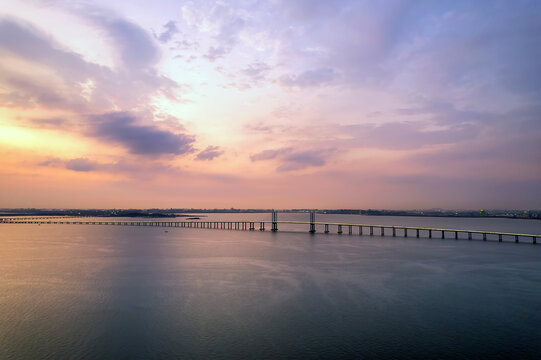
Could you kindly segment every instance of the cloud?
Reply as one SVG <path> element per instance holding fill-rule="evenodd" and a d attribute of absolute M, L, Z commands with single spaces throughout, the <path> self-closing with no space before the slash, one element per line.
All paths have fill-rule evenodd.
<path fill-rule="evenodd" d="M 246 23 L 245 16 L 246 12 L 241 9 L 237 9 L 232 5 L 226 2 L 218 1 L 210 4 L 196 3 L 191 3 L 185 4 L 182 8 L 183 19 L 192 29 L 208 38 L 210 45 L 205 53 L 202 57 L 212 62 L 224 57 L 232 51 L 239 41 L 239 34 L 245 29 Z"/>
<path fill-rule="evenodd" d="M 82 17 L 104 30 L 116 46 L 123 64 L 133 70 L 142 69 L 154 66 L 158 61 L 160 57 L 160 52 L 149 33 L 138 25 L 109 11 L 101 8 L 87 6 L 77 12 Z"/>
<path fill-rule="evenodd" d="M 208 48 L 207 53 L 202 56 L 212 62 L 216 61 L 218 59 L 223 57 L 227 54 L 228 54 L 229 50 L 228 50 L 222 46 L 212 46 Z"/>
<path fill-rule="evenodd" d="M 91 161 L 86 158 L 76 158 L 66 162 L 66 168 L 70 170 L 81 172 L 87 172 L 95 170 L 98 166 L 97 164 Z"/>
<path fill-rule="evenodd" d="M 27 120 L 37 127 L 59 127 L 66 124 L 68 122 L 64 119 L 60 118 L 32 118 Z"/>
<path fill-rule="evenodd" d="M 297 152 L 287 155 L 282 159 L 282 163 L 277 169 L 277 171 L 290 171 L 303 169 L 309 167 L 319 167 L 325 165 L 326 161 L 325 158 L 327 154 L 323 151 L 300 151 L 302 152 Z"/>
<path fill-rule="evenodd" d="M 11 62 L 0 63 L 0 86 L 10 89 L 6 92 L 0 92 L 0 103 L 6 106 L 28 107 L 41 106 L 54 109 L 63 109 L 81 113 L 131 108 L 145 104 L 151 96 L 162 94 L 174 99 L 180 87 L 177 83 L 159 74 L 153 67 L 159 55 L 147 33 L 136 25 L 121 19 L 110 19 L 91 15 L 99 27 L 105 27 L 110 36 L 114 36 L 121 57 L 127 66 L 120 66 L 118 70 L 85 61 L 81 55 L 65 49 L 52 38 L 29 23 L 11 18 L 0 18 L 0 52 L 16 59 L 28 62 L 41 71 L 30 73 L 9 65 Z M 92 84 L 90 89 L 84 84 Z"/>
<path fill-rule="evenodd" d="M 60 129 L 67 130 L 71 129 L 72 125 L 67 119 L 55 117 L 48 118 L 44 117 L 36 117 L 38 118 L 31 117 L 25 118 L 27 117 L 17 117 L 17 125 L 23 127 L 38 129 Z"/>
<path fill-rule="evenodd" d="M 293 149 L 290 147 L 286 147 L 288 148 L 284 148 L 272 150 L 265 150 L 263 151 L 250 156 L 251 161 L 256 162 L 254 161 L 270 160 L 282 155 L 290 153 Z"/>
<path fill-rule="evenodd" d="M 335 79 L 337 75 L 333 69 L 329 68 L 321 68 L 314 70 L 309 70 L 295 76 L 287 75 L 282 76 L 278 81 L 281 85 L 291 87 L 311 87 L 318 86 L 329 83 Z"/>
<path fill-rule="evenodd" d="M 462 123 L 450 125 L 443 129 L 428 129 L 422 124 L 414 122 L 391 122 L 378 125 L 351 125 L 343 127 L 343 132 L 353 139 L 348 142 L 343 142 L 353 147 L 368 147 L 389 149 L 402 150 L 416 149 L 431 145 L 460 143 L 474 138 L 479 134 L 480 130 L 479 126 L 474 124 Z"/>
<path fill-rule="evenodd" d="M 255 62 L 251 64 L 246 68 L 242 70 L 242 73 L 250 78 L 254 81 L 256 82 L 264 79 L 265 77 L 265 73 L 267 73 L 271 68 L 266 63 L 262 62 Z"/>
<path fill-rule="evenodd" d="M 49 88 L 44 80 L 38 79 L 31 80 L 26 78 L 25 75 L 13 74 L 10 75 L 6 73 L 4 76 L 0 73 L 0 83 L 10 90 L 4 94 L 0 94 L 0 105 L 7 107 L 32 108 L 38 106 L 48 109 L 85 109 L 84 101 L 76 94 L 70 94 L 60 89 Z"/>
<path fill-rule="evenodd" d="M 205 160 L 209 161 L 214 159 L 214 158 L 218 157 L 224 153 L 225 152 L 219 148 L 221 147 L 215 146 L 208 146 L 207 148 L 202 151 L 198 153 L 195 159 L 198 160 Z"/>
<path fill-rule="evenodd" d="M 123 145 L 133 154 L 144 155 L 158 155 L 170 154 L 179 155 L 188 153 L 193 151 L 192 144 L 194 141 L 193 137 L 183 134 L 177 134 L 160 129 L 154 125 L 140 125 L 136 124 L 136 118 L 131 114 L 123 112 L 103 114 L 102 115 L 92 116 L 90 135 L 103 140 Z"/>
<path fill-rule="evenodd" d="M 444 149 L 437 150 L 426 153 L 415 154 L 410 157 L 411 161 L 441 173 L 451 170 L 456 173 L 487 174 L 491 177 L 516 176 L 526 179 L 531 178 L 541 179 L 541 144 L 539 140 L 541 136 L 541 122 L 539 122 L 540 105 L 535 106 L 523 107 L 501 114 L 494 115 L 492 119 L 485 121 L 480 136 L 470 140 L 466 139 L 464 143 L 458 141 Z"/>
<path fill-rule="evenodd" d="M 19 56 L 50 67 L 60 69 L 72 79 L 80 77 L 80 73 L 85 73 L 91 70 L 99 69 L 99 66 L 86 63 L 81 55 L 62 49 L 62 46 L 46 35 L 41 31 L 29 23 L 15 18 L 4 17 L 0 19 L 0 48 L 3 50 Z"/>
<path fill-rule="evenodd" d="M 174 46 L 170 49 L 177 50 L 187 50 L 196 49 L 199 47 L 199 43 L 196 41 L 192 41 L 184 39 L 185 40 L 178 40 L 173 42 Z"/>
<path fill-rule="evenodd" d="M 80 94 L 79 83 L 84 81 L 93 74 L 109 75 L 107 70 L 97 65 L 88 63 L 78 54 L 65 50 L 52 39 L 27 22 L 12 18 L 0 18 L 0 51 L 11 57 L 20 58 L 34 63 L 40 67 L 52 69 L 56 75 L 62 78 L 63 86 L 51 86 L 53 76 L 47 77 L 25 73 L 16 68 L 10 68 L 7 62 L 0 65 L 0 83 L 11 91 L 0 95 L 0 100 L 4 106 L 32 107 L 38 105 L 50 108 L 58 108 L 79 109 L 84 108 L 84 100 Z"/>
<path fill-rule="evenodd" d="M 283 148 L 271 150 L 266 150 L 253 155 L 250 158 L 252 162 L 277 159 L 280 164 L 276 170 L 280 172 L 299 170 L 309 167 L 319 167 L 325 165 L 327 156 L 334 152 L 334 150 L 325 149 L 321 150 L 312 150 L 296 151 L 290 147 Z"/>
<path fill-rule="evenodd" d="M 162 43 L 166 43 L 170 41 L 175 34 L 179 33 L 179 31 L 177 27 L 175 22 L 171 20 L 164 25 L 162 26 L 166 29 L 161 34 L 157 35 L 155 35 L 155 38 Z M 181 42 L 176 42 L 179 43 Z"/>
<path fill-rule="evenodd" d="M 64 164 L 63 160 L 62 160 L 58 158 L 49 158 L 37 164 L 40 166 L 46 166 L 57 167 Z"/>

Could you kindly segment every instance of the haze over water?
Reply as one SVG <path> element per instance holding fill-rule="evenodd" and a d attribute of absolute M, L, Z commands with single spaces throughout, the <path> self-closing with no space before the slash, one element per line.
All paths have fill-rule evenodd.
<path fill-rule="evenodd" d="M 0 359 L 46 359 L 69 358 L 85 359 L 254 358 L 497 358 L 538 358 L 541 353 L 539 336 L 541 285 L 541 251 L 534 245 L 477 241 L 325 234 L 310 235 L 305 232 L 252 232 L 200 229 L 74 225 L 23 225 L 3 224 L 0 233 Z M 521 228 L 539 234 L 541 224 L 535 221 L 491 219 L 465 219 L 464 227 L 500 224 L 502 229 Z M 416 225 L 427 226 L 434 221 L 460 223 L 463 219 L 414 218 Z M 220 214 L 220 218 L 244 218 L 243 214 L 227 215 Z M 339 221 L 350 222 L 351 216 L 332 216 Z M 395 218 L 395 223 L 408 220 L 413 218 Z M 384 218 L 372 217 L 374 221 L 383 222 Z"/>

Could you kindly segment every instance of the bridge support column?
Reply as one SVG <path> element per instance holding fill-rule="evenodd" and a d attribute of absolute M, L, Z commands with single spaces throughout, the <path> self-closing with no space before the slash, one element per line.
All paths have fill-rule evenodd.
<path fill-rule="evenodd" d="M 274 232 L 278 231 L 277 222 L 277 212 L 273 210 L 272 213 L 272 222 L 271 231 Z"/>
<path fill-rule="evenodd" d="M 392 227 L 392 236 L 395 237 L 396 235 L 396 228 L 394 227 Z"/>
<path fill-rule="evenodd" d="M 329 233 L 329 226 L 330 225 L 326 224 L 324 226 L 324 233 Z"/>
<path fill-rule="evenodd" d="M 338 225 L 338 229 L 337 233 L 340 234 L 342 234 L 342 225 Z"/>
<path fill-rule="evenodd" d="M 407 228 L 404 228 L 404 237 L 408 237 L 408 233 Z"/>
<path fill-rule="evenodd" d="M 536 244 L 537 240 L 536 242 L 536 236 L 534 236 L 532 237 L 533 243 L 534 244 Z"/>
<path fill-rule="evenodd" d="M 383 236 L 384 236 L 384 229 L 386 228 L 382 227 L 380 229 L 380 235 Z"/>
<path fill-rule="evenodd" d="M 429 238 L 432 238 L 432 230 L 429 230 Z"/>
<path fill-rule="evenodd" d="M 486 241 L 487 239 L 487 234 L 485 233 L 483 233 L 483 241 Z"/>
<path fill-rule="evenodd" d="M 472 240 L 472 233 L 470 232 L 468 232 L 468 240 Z"/>
<path fill-rule="evenodd" d="M 352 225 L 349 225 L 349 235 L 352 235 Z"/>
<path fill-rule="evenodd" d="M 441 232 L 441 238 L 444 239 L 445 239 L 445 232 L 443 229 Z"/>
<path fill-rule="evenodd" d="M 519 236 L 517 235 L 515 235 L 515 243 L 518 243 L 519 241 Z"/>
<path fill-rule="evenodd" d="M 359 226 L 359 235 L 362 235 L 363 233 L 363 227 L 361 226 Z"/>
<path fill-rule="evenodd" d="M 265 231 L 264 222 L 260 222 L 260 229 L 258 230 L 262 231 Z"/>
<path fill-rule="evenodd" d="M 416 236 L 418 239 L 420 234 L 419 233 L 419 229 L 416 229 Z"/>
<path fill-rule="evenodd" d="M 459 232 L 455 231 L 455 240 L 459 239 L 458 238 L 458 233 Z"/>
<path fill-rule="evenodd" d="M 370 226 L 370 236 L 373 236 L 373 226 Z"/>
<path fill-rule="evenodd" d="M 315 228 L 315 212 L 310 212 L 310 228 L 309 232 L 311 233 L 315 233 L 316 229 Z"/>

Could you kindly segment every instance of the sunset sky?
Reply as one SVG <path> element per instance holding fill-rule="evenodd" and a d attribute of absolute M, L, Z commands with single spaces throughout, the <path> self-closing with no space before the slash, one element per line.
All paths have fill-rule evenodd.
<path fill-rule="evenodd" d="M 326 0 L 214 1 L 109 1 L 1 0 L 0 13 L 0 207 L 117 208 L 186 207 L 289 208 L 541 208 L 541 1 L 330 1 Z"/>

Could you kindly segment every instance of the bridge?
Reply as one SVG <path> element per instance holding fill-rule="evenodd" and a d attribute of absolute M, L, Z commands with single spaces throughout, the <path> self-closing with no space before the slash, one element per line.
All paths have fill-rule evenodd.
<path fill-rule="evenodd" d="M 259 220 L 221 221 L 193 220 L 187 221 L 145 221 L 79 220 L 65 220 L 69 217 L 28 218 L 0 218 L 0 224 L 57 224 L 82 225 L 143 226 L 212 229 L 251 231 L 257 230 L 266 231 L 266 225 L 271 225 L 271 231 L 278 232 L 278 224 L 307 225 L 310 233 L 315 233 L 318 226 L 326 234 L 330 233 L 332 228 L 338 234 L 343 234 L 345 229 L 350 236 L 354 234 L 374 236 L 375 234 L 380 236 L 425 237 L 431 238 L 436 237 L 447 238 L 475 240 L 507 242 L 512 241 L 516 243 L 525 242 L 536 244 L 538 239 L 541 235 L 519 233 L 497 232 L 474 230 L 416 227 L 383 225 L 319 222 L 315 222 L 315 213 L 310 213 L 310 221 L 278 221 L 276 212 L 272 212 L 272 221 Z"/>

